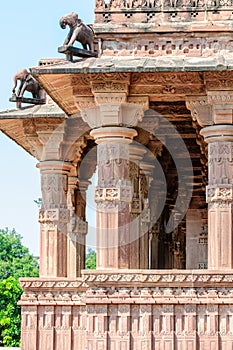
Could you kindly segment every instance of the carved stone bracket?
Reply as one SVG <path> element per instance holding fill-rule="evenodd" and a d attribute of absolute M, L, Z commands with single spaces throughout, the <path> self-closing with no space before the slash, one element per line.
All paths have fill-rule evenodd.
<path fill-rule="evenodd" d="M 84 121 L 88 123 L 90 127 L 94 128 L 106 125 L 124 125 L 129 127 L 136 126 L 138 122 L 142 120 L 144 114 L 143 109 L 140 105 L 138 105 L 131 103 L 115 103 L 113 104 L 103 104 L 94 108 L 85 109 L 81 111 L 81 115 Z"/>
<path fill-rule="evenodd" d="M 200 126 L 207 126 L 215 124 L 232 124 L 233 120 L 233 90 L 218 91 L 220 90 L 208 90 L 207 95 L 187 96 L 186 99 L 186 106 L 191 112 L 194 121 L 197 121 Z"/>
<path fill-rule="evenodd" d="M 208 101 L 208 99 L 207 95 L 199 95 L 197 96 L 187 96 L 186 99 L 186 104 L 187 108 L 191 111 L 191 113 L 193 120 L 198 122 L 199 125 L 203 127 L 204 126 L 212 125 L 212 109 Z"/>
<path fill-rule="evenodd" d="M 212 115 L 213 123 L 216 124 L 232 124 L 233 122 L 233 91 L 209 91 L 208 94 L 208 101 L 212 106 Z"/>

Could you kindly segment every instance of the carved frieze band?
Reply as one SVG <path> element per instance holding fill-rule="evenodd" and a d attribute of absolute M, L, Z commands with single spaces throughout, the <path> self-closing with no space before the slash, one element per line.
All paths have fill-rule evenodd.
<path fill-rule="evenodd" d="M 224 54 L 228 53 L 229 55 L 233 55 L 233 44 L 231 39 L 227 36 L 223 39 L 222 37 L 219 39 L 215 37 L 198 36 L 192 37 L 193 36 L 183 38 L 183 37 L 178 38 L 177 35 L 174 39 L 172 36 L 155 37 L 152 33 L 151 35 L 144 36 L 143 41 L 136 37 L 130 38 L 126 41 L 120 40 L 114 40 L 115 38 L 104 40 L 102 44 L 102 56 L 106 56 L 113 55 L 119 57 L 125 56 L 132 57 L 153 57 L 168 56 L 196 57 L 205 57 L 215 56 L 217 52 L 224 52 Z M 228 83 L 224 83 L 226 87 Z"/>
<path fill-rule="evenodd" d="M 126 10 L 149 11 L 147 10 L 161 11 L 164 7 L 172 9 L 180 8 L 200 9 L 207 8 L 214 11 L 216 7 L 220 8 L 228 8 L 233 6 L 232 2 L 224 0 L 217 3 L 212 0 L 205 1 L 197 0 L 193 3 L 191 0 L 187 1 L 182 1 L 166 0 L 107 0 L 95 0 L 95 11 L 117 11 Z"/>
<path fill-rule="evenodd" d="M 233 185 L 225 185 L 221 187 L 211 186 L 207 186 L 206 197 L 207 203 L 214 202 L 222 202 L 227 201 L 232 202 L 233 200 Z"/>
<path fill-rule="evenodd" d="M 95 190 L 95 201 L 98 202 L 108 201 L 113 202 L 123 202 L 130 203 L 132 198 L 132 187 L 130 186 L 126 186 L 122 185 L 118 187 L 112 187 L 106 188 L 96 187 Z"/>
<path fill-rule="evenodd" d="M 42 210 L 43 209 L 39 210 L 39 222 L 41 223 L 58 222 L 58 221 L 61 222 L 68 223 L 70 219 L 70 211 L 67 209 L 54 209 Z"/>

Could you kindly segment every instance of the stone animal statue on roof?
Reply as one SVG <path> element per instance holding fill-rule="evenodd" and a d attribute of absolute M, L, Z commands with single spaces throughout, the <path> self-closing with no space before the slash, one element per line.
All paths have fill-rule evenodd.
<path fill-rule="evenodd" d="M 65 29 L 67 25 L 71 28 L 65 40 L 63 45 L 72 46 L 76 40 L 77 41 L 80 42 L 85 50 L 95 51 L 94 50 L 94 33 L 90 26 L 84 24 L 81 19 L 78 18 L 78 14 L 73 12 L 68 14 L 67 14 L 62 17 L 61 18 L 59 22 L 62 29 Z"/>
<path fill-rule="evenodd" d="M 15 74 L 13 78 L 14 82 L 14 85 L 12 89 L 13 94 L 15 94 L 17 98 L 18 97 L 22 98 L 25 91 L 27 91 L 31 93 L 33 97 L 33 98 L 40 99 L 44 98 L 45 92 L 41 87 L 40 85 L 29 72 L 25 69 L 21 69 Z M 20 83 L 17 93 L 16 90 L 16 89 L 18 81 L 19 79 Z"/>

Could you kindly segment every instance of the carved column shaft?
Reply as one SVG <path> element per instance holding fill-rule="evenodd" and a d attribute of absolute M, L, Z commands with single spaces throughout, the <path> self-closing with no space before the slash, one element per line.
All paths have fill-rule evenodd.
<path fill-rule="evenodd" d="M 209 269 L 233 269 L 233 183 L 232 169 L 233 147 L 233 125 L 216 125 L 202 129 L 201 133 L 208 144 L 208 156 L 209 178 L 209 183 L 207 187 L 208 217 L 208 265 Z"/>
<path fill-rule="evenodd" d="M 67 201 L 68 207 L 70 211 L 70 220 L 68 225 L 67 246 L 67 276 L 70 277 L 78 277 L 79 275 L 78 269 L 77 266 L 76 248 L 77 240 L 76 233 L 74 232 L 76 225 L 76 215 L 75 211 L 76 205 L 76 200 L 77 184 L 78 178 L 75 176 L 69 176 L 68 181 L 68 188 Z"/>
<path fill-rule="evenodd" d="M 88 230 L 88 224 L 86 221 L 86 192 L 90 182 L 86 180 L 79 179 L 79 188 L 77 192 L 77 203 L 76 207 L 77 223 L 76 222 L 77 228 L 77 247 L 76 245 L 77 253 L 77 267 L 78 275 L 81 275 L 81 270 L 85 269 L 86 246 L 86 237 Z"/>
<path fill-rule="evenodd" d="M 98 184 L 96 188 L 95 197 L 97 204 L 97 268 L 101 269 L 110 268 L 130 268 L 130 251 L 129 247 L 130 239 L 130 205 L 132 198 L 132 187 L 129 178 L 129 145 L 133 137 L 137 135 L 136 130 L 122 127 L 104 127 L 96 129 L 91 132 L 95 139 L 97 144 Z"/>
<path fill-rule="evenodd" d="M 151 264 L 150 264 L 149 260 L 151 260 L 151 248 L 149 240 L 149 231 L 151 218 L 151 214 L 150 210 L 151 206 L 149 202 L 150 197 L 149 194 L 150 184 L 152 180 L 152 176 L 154 165 L 145 160 L 142 162 L 140 162 L 141 171 L 140 178 L 140 195 L 143 201 L 143 210 L 140 222 L 141 226 L 140 243 L 140 269 L 148 269 Z"/>
<path fill-rule="evenodd" d="M 54 277 L 66 277 L 67 273 L 67 224 L 69 221 L 69 211 L 67 207 L 67 175 L 70 169 L 70 163 L 66 163 L 61 161 L 44 161 L 39 163 L 38 167 L 40 168 L 41 176 L 42 206 L 39 215 L 39 221 L 41 225 L 41 235 L 40 258 L 40 273 L 41 277 L 45 277 L 49 276 Z"/>
<path fill-rule="evenodd" d="M 207 262 L 206 255 L 204 250 L 207 245 L 207 237 L 205 237 L 204 232 L 203 217 L 202 219 L 203 214 L 203 210 L 190 208 L 186 214 L 186 269 L 200 269 L 207 268 L 206 266 Z"/>
<path fill-rule="evenodd" d="M 85 255 L 86 245 L 87 223 L 85 220 L 86 196 L 86 189 L 90 182 L 80 180 L 76 177 L 69 177 L 68 186 L 68 204 L 70 211 L 70 221 L 68 227 L 67 265 L 68 269 L 67 276 L 73 278 L 81 276 L 81 270 L 85 268 Z"/>
<path fill-rule="evenodd" d="M 131 238 L 130 249 L 130 269 L 140 269 L 140 254 L 142 254 L 141 250 L 140 241 L 140 217 L 142 210 L 142 199 L 140 195 L 140 160 L 142 159 L 143 155 L 146 151 L 145 148 L 134 142 L 129 146 L 130 160 L 130 172 L 129 176 L 133 187 L 133 196 L 130 209 L 131 220 L 130 231 Z"/>

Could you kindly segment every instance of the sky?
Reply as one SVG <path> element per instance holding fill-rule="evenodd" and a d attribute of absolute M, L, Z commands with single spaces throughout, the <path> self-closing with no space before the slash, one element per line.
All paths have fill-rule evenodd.
<path fill-rule="evenodd" d="M 18 1 L 5 1 L 1 2 L 0 41 L 1 52 L 0 57 L 0 111 L 15 108 L 15 103 L 9 102 L 13 82 L 12 78 L 17 71 L 22 68 L 28 68 L 36 66 L 41 58 L 49 58 L 60 57 L 64 58 L 64 55 L 58 53 L 57 48 L 61 46 L 68 32 L 68 27 L 66 30 L 62 30 L 59 25 L 59 19 L 64 15 L 71 12 L 77 12 L 80 18 L 87 24 L 93 23 L 94 19 L 94 0 L 71 0 L 67 1 L 55 0 L 41 0 L 37 2 L 26 0 Z M 37 161 L 24 150 L 7 137 L 0 130 L 0 162 L 1 166 L 0 177 L 0 228 L 4 228 L 15 229 L 23 238 L 23 244 L 28 247 L 31 253 L 37 256 L 39 255 L 39 237 L 38 208 L 34 201 L 41 196 L 39 171 L 36 167 Z"/>

